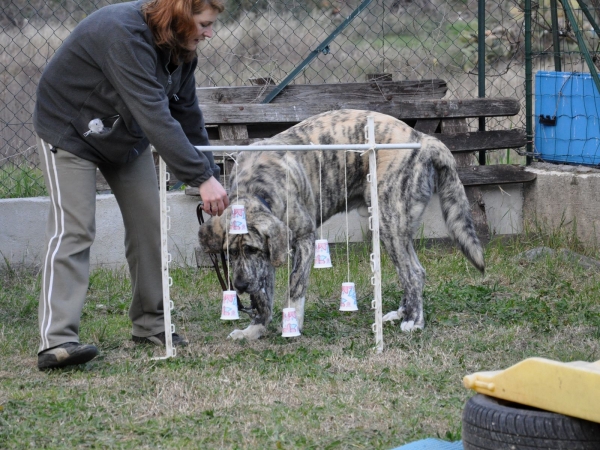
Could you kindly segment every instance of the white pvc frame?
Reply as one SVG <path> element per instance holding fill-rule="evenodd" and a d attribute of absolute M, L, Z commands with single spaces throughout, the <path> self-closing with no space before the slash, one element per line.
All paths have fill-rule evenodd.
<path fill-rule="evenodd" d="M 170 287 L 173 283 L 172 279 L 169 275 L 169 264 L 171 261 L 171 255 L 168 251 L 168 231 L 170 228 L 170 216 L 168 215 L 170 208 L 167 204 L 167 182 L 170 178 L 169 174 L 166 170 L 166 165 L 162 157 L 159 157 L 159 177 L 160 199 L 161 219 L 160 223 L 161 239 L 161 254 L 162 276 L 163 306 L 165 329 L 165 346 L 166 352 L 165 356 L 152 358 L 154 360 L 165 359 L 176 356 L 176 350 L 173 346 L 172 341 L 172 335 L 175 331 L 175 327 L 171 320 L 171 310 L 175 307 L 170 298 Z"/>
<path fill-rule="evenodd" d="M 367 123 L 366 137 L 370 145 L 369 156 L 369 173 L 367 180 L 371 185 L 371 207 L 368 208 L 369 215 L 369 227 L 372 232 L 372 243 L 373 251 L 370 256 L 370 263 L 373 274 L 371 282 L 374 288 L 374 298 L 371 304 L 371 308 L 375 310 L 375 323 L 371 326 L 375 335 L 376 349 L 377 354 L 383 352 L 383 332 L 382 309 L 381 278 L 381 265 L 380 242 L 378 193 L 378 187 L 376 157 L 376 148 L 374 132 L 374 120 L 373 116 L 368 116 Z M 420 148 L 420 144 L 416 144 L 416 148 Z"/>
<path fill-rule="evenodd" d="M 376 161 L 376 150 L 384 149 L 395 150 L 405 150 L 420 149 L 421 145 L 417 143 L 389 144 L 376 144 L 374 133 L 374 116 L 368 116 L 366 130 L 367 144 L 325 145 L 259 145 L 237 146 L 201 146 L 195 147 L 200 151 L 220 151 L 229 152 L 252 151 L 304 151 L 327 150 L 342 150 L 369 151 L 369 173 L 366 180 L 371 184 L 371 205 L 368 209 L 370 214 L 369 221 L 369 227 L 372 232 L 372 239 L 373 251 L 370 256 L 370 263 L 373 274 L 371 282 L 374 288 L 374 298 L 371 303 L 371 308 L 375 310 L 375 322 L 372 326 L 376 342 L 375 351 L 380 354 L 383 350 L 383 341 L 380 246 L 379 215 Z M 174 304 L 170 299 L 169 289 L 172 281 L 168 274 L 168 265 L 171 259 L 167 249 L 167 232 L 170 224 L 166 202 L 166 185 L 167 177 L 164 162 L 160 157 L 159 167 L 161 206 L 161 234 L 163 278 L 163 297 L 165 329 L 174 332 L 174 327 L 171 321 L 171 310 Z M 177 355 L 173 347 L 171 334 L 166 332 L 166 356 L 158 359 L 163 359 Z"/>

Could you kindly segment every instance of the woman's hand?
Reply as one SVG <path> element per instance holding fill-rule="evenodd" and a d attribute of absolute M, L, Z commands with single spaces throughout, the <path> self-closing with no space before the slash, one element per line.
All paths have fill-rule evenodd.
<path fill-rule="evenodd" d="M 213 177 L 211 177 L 199 186 L 199 193 L 203 202 L 203 211 L 210 215 L 215 215 L 220 216 L 230 203 L 226 192 L 222 185 Z"/>

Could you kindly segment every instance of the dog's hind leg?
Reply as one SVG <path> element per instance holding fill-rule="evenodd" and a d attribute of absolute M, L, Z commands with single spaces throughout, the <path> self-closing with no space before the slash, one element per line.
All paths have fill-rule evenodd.
<path fill-rule="evenodd" d="M 425 270 L 420 263 L 413 246 L 413 239 L 421 223 L 424 212 L 433 192 L 434 182 L 433 169 L 430 164 L 414 164 L 412 170 L 402 171 L 400 179 L 396 179 L 389 177 L 384 179 L 380 184 L 380 200 L 383 204 L 380 208 L 380 228 L 382 241 L 395 266 L 404 291 L 401 304 L 398 310 L 387 314 L 383 318 L 384 322 L 402 318 L 401 328 L 404 332 L 424 328 L 423 299 L 423 290 L 425 282 Z"/>
<path fill-rule="evenodd" d="M 412 237 L 407 240 L 394 240 L 394 242 L 383 242 L 395 266 L 404 291 L 400 308 L 387 314 L 383 317 L 383 321 L 390 321 L 402 319 L 401 327 L 402 331 L 410 331 L 424 328 L 423 299 L 422 295 L 425 281 L 426 272 L 419 261 L 412 243 Z"/>

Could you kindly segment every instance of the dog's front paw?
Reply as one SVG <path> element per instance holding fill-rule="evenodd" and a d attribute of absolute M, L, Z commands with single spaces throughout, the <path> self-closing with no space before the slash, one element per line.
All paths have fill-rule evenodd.
<path fill-rule="evenodd" d="M 235 329 L 228 335 L 228 339 L 239 340 L 245 339 L 246 337 L 243 330 Z"/>
<path fill-rule="evenodd" d="M 424 327 L 424 320 L 420 319 L 422 320 L 416 321 L 411 320 L 403 321 L 401 324 L 401 330 L 404 332 L 410 332 L 423 329 Z"/>
<path fill-rule="evenodd" d="M 393 321 L 397 320 L 401 320 L 404 316 L 404 307 L 400 307 L 399 310 L 390 312 L 384 315 L 382 319 L 383 323 L 389 321 L 393 323 Z"/>
<path fill-rule="evenodd" d="M 246 329 L 242 330 L 237 329 L 231 332 L 227 337 L 234 340 L 240 340 L 244 339 L 251 340 L 257 340 L 261 337 L 265 335 L 267 329 L 262 325 L 249 325 Z"/>
<path fill-rule="evenodd" d="M 408 318 L 405 318 L 400 325 L 400 329 L 408 333 L 412 331 L 421 330 L 425 327 L 425 320 L 423 317 L 423 312 L 415 320 L 414 318 L 408 321 Z"/>

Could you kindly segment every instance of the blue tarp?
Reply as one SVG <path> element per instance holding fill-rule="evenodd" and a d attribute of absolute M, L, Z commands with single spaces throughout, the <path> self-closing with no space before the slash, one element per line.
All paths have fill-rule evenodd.
<path fill-rule="evenodd" d="M 431 438 L 422 440 L 406 444 L 396 448 L 391 450 L 463 450 L 463 446 L 461 441 L 453 442 L 449 442 Z"/>

